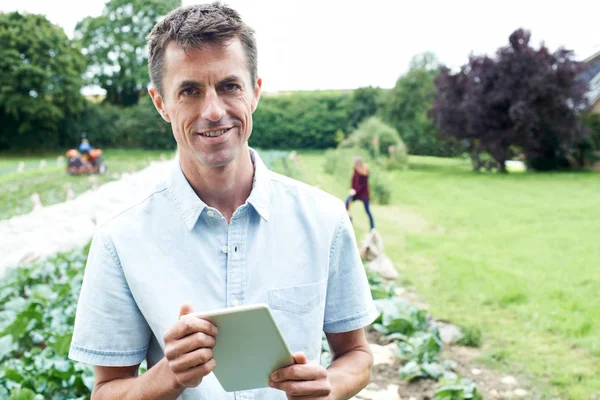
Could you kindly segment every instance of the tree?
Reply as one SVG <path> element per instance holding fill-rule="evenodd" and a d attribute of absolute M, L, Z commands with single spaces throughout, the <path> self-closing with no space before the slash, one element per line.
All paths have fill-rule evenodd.
<path fill-rule="evenodd" d="M 530 32 L 520 29 L 511 34 L 508 46 L 499 48 L 494 58 L 483 56 L 471 56 L 468 64 L 463 66 L 460 71 L 454 74 L 447 68 L 443 68 L 435 81 L 436 91 L 432 116 L 437 124 L 443 137 L 466 141 L 476 158 L 483 154 L 489 154 L 497 163 L 499 170 L 505 171 L 504 162 L 520 152 L 524 154 L 529 166 L 538 169 L 553 169 L 565 165 L 569 146 L 581 139 L 583 134 L 578 115 L 585 107 L 585 84 L 576 78 L 579 64 L 573 60 L 573 52 L 562 48 L 552 53 L 542 44 L 537 50 L 530 46 Z"/>
<path fill-rule="evenodd" d="M 385 120 L 397 129 L 412 154 L 440 156 L 447 156 L 454 155 L 451 148 L 446 144 L 438 141 L 438 131 L 436 126 L 428 117 L 427 113 L 432 108 L 435 91 L 434 80 L 439 72 L 439 63 L 434 54 L 428 52 L 413 57 L 408 72 L 399 77 L 394 88 L 388 92 L 383 105 L 383 116 Z"/>
<path fill-rule="evenodd" d="M 88 57 L 89 63 L 88 73 L 90 84 L 98 85 L 106 90 L 106 101 L 115 104 L 127 106 L 137 104 L 141 92 L 146 89 L 149 82 L 147 63 L 146 37 L 159 18 L 180 5 L 182 0 L 110 0 L 106 4 L 101 16 L 95 17 L 87 17 L 78 23 L 76 27 L 75 37 L 81 42 L 83 53 Z"/>
<path fill-rule="evenodd" d="M 46 147 L 54 148 L 65 143 L 61 126 L 67 118 L 81 111 L 85 101 L 79 92 L 83 83 L 82 75 L 85 69 L 85 60 L 77 46 L 69 39 L 61 28 L 51 23 L 42 15 L 13 13 L 0 13 L 0 98 L 0 149 L 17 149 Z"/>
<path fill-rule="evenodd" d="M 348 118 L 349 122 L 348 131 L 352 131 L 357 128 L 360 122 L 371 116 L 375 115 L 380 107 L 380 89 L 369 86 L 370 87 L 362 87 L 354 90 L 350 102 Z"/>

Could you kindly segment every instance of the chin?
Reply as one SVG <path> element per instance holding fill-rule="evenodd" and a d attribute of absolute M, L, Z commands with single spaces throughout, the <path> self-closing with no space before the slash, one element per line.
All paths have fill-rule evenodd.
<path fill-rule="evenodd" d="M 221 151 L 212 153 L 197 153 L 196 158 L 204 165 L 208 167 L 215 168 L 223 167 L 231 163 L 236 158 L 237 154 L 233 149 L 226 149 Z"/>

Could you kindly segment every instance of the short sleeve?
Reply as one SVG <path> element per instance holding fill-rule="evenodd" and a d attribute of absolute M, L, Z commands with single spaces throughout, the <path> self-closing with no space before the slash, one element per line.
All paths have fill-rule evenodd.
<path fill-rule="evenodd" d="M 76 313 L 74 331 L 69 356 L 73 360 L 98 366 L 127 366 L 139 364 L 146 356 L 151 336 L 151 332 L 132 295 L 122 270 L 118 256 L 111 240 L 98 231 L 91 244 Z"/>
<path fill-rule="evenodd" d="M 359 253 L 354 232 L 348 216 L 345 212 L 339 222 L 334 234 L 330 252 L 329 273 L 326 300 L 326 306 L 323 330 L 327 333 L 340 333 L 355 330 L 367 326 L 377 318 L 378 314 L 372 298 L 367 278 Z"/>

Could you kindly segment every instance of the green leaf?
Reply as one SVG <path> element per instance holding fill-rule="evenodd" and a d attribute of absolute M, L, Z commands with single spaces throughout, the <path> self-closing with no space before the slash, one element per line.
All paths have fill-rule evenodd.
<path fill-rule="evenodd" d="M 58 336 L 52 339 L 51 343 L 53 344 L 53 347 L 57 355 L 67 357 L 69 351 L 72 338 L 72 333 L 69 334 Z"/>
<path fill-rule="evenodd" d="M 29 389 L 25 388 L 20 388 L 13 390 L 9 399 L 10 400 L 37 400 L 40 398 L 36 396 L 36 393 Z"/>
<path fill-rule="evenodd" d="M 414 361 L 409 362 L 399 369 L 399 373 L 401 378 L 409 381 L 422 376 L 422 373 L 420 368 L 418 364 Z"/>
<path fill-rule="evenodd" d="M 8 368 L 4 370 L 4 380 L 13 381 L 19 383 L 23 380 L 23 377 L 21 373 L 19 373 L 16 369 L 10 368 Z"/>
<path fill-rule="evenodd" d="M 9 335 L 0 338 L 0 361 L 4 359 L 7 356 L 13 351 L 15 347 L 13 343 L 12 337 Z"/>

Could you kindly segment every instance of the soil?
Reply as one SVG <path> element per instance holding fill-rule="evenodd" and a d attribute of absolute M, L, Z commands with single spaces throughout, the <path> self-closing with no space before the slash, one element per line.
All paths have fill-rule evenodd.
<path fill-rule="evenodd" d="M 482 350 L 478 349 L 452 344 L 445 344 L 441 356 L 441 360 L 452 360 L 457 364 L 453 371 L 461 376 L 467 378 L 476 383 L 478 390 L 485 399 L 529 399 L 534 398 L 522 379 L 504 375 L 498 372 L 488 369 L 476 361 Z M 394 362 L 390 364 L 381 364 L 373 366 L 372 379 L 367 391 L 369 395 L 358 394 L 357 399 L 391 399 L 388 393 L 384 393 L 386 389 L 397 388 L 398 399 L 405 400 L 435 400 L 435 391 L 439 383 L 430 379 L 419 379 L 409 382 L 400 379 L 398 371 L 402 364 L 398 359 L 394 358 Z M 366 328 L 369 343 L 385 346 L 390 342 L 381 334 L 370 327 Z M 373 391 L 381 391 L 381 396 L 373 395 Z"/>

